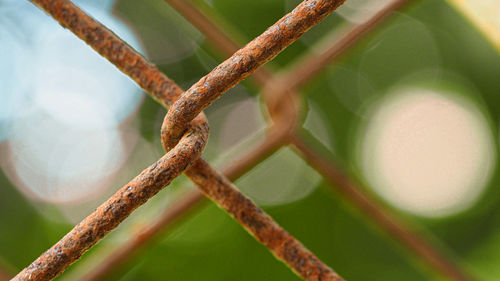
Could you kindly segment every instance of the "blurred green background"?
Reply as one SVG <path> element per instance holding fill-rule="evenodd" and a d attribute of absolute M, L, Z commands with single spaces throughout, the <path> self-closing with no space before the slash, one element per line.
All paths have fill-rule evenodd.
<path fill-rule="evenodd" d="M 366 191 L 386 199 L 385 204 L 445 253 L 462 268 L 481 280 L 500 280 L 500 204 L 498 158 L 498 122 L 500 118 L 500 57 L 498 52 L 473 25 L 444 0 L 419 0 L 397 12 L 303 88 L 303 126 L 301 133 L 321 154 L 367 186 L 373 185 L 362 164 L 363 128 L 370 125 L 370 105 L 389 99 L 397 86 L 421 87 L 449 93 L 469 102 L 482 117 L 492 142 L 487 151 L 492 160 L 480 168 L 489 169 L 477 193 L 468 205 L 443 215 L 427 216 L 396 204 L 373 188 Z M 97 157 L 105 163 L 115 162 L 106 174 L 96 179 L 101 184 L 93 190 L 86 192 L 90 180 L 84 175 L 70 175 L 54 189 L 32 190 L 44 186 L 44 174 L 27 180 L 20 167 L 28 167 L 37 172 L 36 164 L 16 164 L 30 147 L 16 144 L 20 127 L 15 123 L 30 120 L 35 128 L 46 128 L 43 120 L 37 119 L 37 107 L 30 104 L 30 111 L 22 116 L 2 114 L 0 201 L 0 267 L 10 274 L 18 272 L 53 244 L 113 192 L 161 155 L 160 126 L 166 111 L 134 87 L 128 105 L 132 109 L 113 126 L 121 142 L 120 157 Z M 333 189 L 311 168 L 288 148 L 283 148 L 235 183 L 241 190 L 255 200 L 280 224 L 347 280 L 446 280 L 371 221 Z M 296 276 L 213 203 L 206 203 L 196 209 L 118 269 L 109 280 L 299 280 Z M 119 0 L 115 2 L 87 1 L 77 2 L 92 15 L 92 9 L 103 11 L 133 31 L 137 48 L 171 78 L 186 89 L 225 58 L 192 26 L 162 0 Z M 260 99 L 258 86 L 248 78 L 206 110 L 211 127 L 211 136 L 204 156 L 209 162 L 220 164 L 233 160 L 263 138 L 267 113 Z M 29 78 L 47 74 L 42 57 L 47 56 L 40 48 L 37 21 L 47 21 L 47 28 L 62 29 L 30 4 L 0 0 L 0 51 L 9 58 L 16 47 L 25 59 L 15 63 L 22 75 L 15 79 L 0 78 L 4 103 L 11 100 L 8 83 L 29 84 Z M 244 44 L 261 33 L 299 2 L 294 0 L 196 0 L 195 4 L 209 14 L 218 17 L 230 34 Z M 63 274 L 59 280 L 75 280 L 150 221 L 190 188 L 190 183 L 182 176 L 135 213 Z M 273 70 L 286 70 L 300 56 L 315 49 L 317 43 L 356 18 L 351 16 L 348 8 L 333 14 L 288 48 L 269 64 Z M 35 138 L 35 145 L 54 142 L 55 148 L 66 127 L 58 127 L 38 133 L 42 141 Z M 34 85 L 30 85 L 17 105 L 24 110 L 25 104 L 40 100 L 29 95 Z M 58 170 L 79 167 L 86 171 L 94 171 L 87 167 L 96 163 L 63 164 Z M 77 146 L 60 155 L 86 152 L 92 146 Z M 54 48 L 63 51 L 50 56 L 62 56 L 66 48 L 64 42 L 52 41 Z M 5 42 L 14 40 L 19 43 L 10 49 Z M 69 57 L 60 60 L 69 65 L 74 64 Z M 71 108 L 72 103 L 63 103 L 60 107 Z M 54 176 L 48 184 L 61 178 Z M 1 69 L 4 78 L 8 70 Z M 9 105 L 1 109 L 7 113 Z"/>

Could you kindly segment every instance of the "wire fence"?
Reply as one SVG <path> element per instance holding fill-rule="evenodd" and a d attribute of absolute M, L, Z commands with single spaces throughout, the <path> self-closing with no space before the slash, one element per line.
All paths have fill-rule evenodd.
<path fill-rule="evenodd" d="M 131 78 L 157 101 L 169 109 L 163 123 L 161 135 L 166 154 L 117 192 L 52 247 L 16 276 L 13 280 L 49 280 L 59 275 L 86 251 L 122 222 L 127 216 L 183 172 L 200 188 L 189 193 L 169 207 L 156 219 L 85 275 L 79 280 L 103 280 L 134 253 L 171 225 L 173 221 L 184 215 L 207 197 L 223 208 L 275 255 L 305 280 L 344 280 L 325 264 L 231 184 L 235 180 L 283 146 L 290 146 L 313 167 L 350 202 L 357 207 L 378 226 L 386 231 L 437 272 L 451 280 L 474 280 L 436 247 L 417 234 L 411 227 L 391 212 L 328 160 L 324 159 L 301 137 L 297 124 L 301 99 L 299 93 L 301 87 L 396 10 L 413 1 L 396 0 L 383 7 L 364 23 L 349 27 L 338 37 L 333 37 L 322 51 L 305 55 L 287 72 L 275 73 L 261 66 L 272 58 L 342 4 L 342 0 L 306 0 L 259 36 L 241 48 L 210 19 L 187 0 L 165 0 L 203 33 L 213 46 L 229 58 L 187 90 L 183 90 L 119 38 L 67 0 L 31 0 Z M 271 118 L 266 137 L 261 143 L 226 167 L 220 174 L 200 157 L 208 137 L 208 125 L 202 111 L 225 92 L 250 74 L 260 87 Z"/>

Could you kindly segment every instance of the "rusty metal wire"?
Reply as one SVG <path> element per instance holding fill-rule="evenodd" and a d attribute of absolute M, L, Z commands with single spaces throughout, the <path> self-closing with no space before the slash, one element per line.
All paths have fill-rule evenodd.
<path fill-rule="evenodd" d="M 137 251 L 170 227 L 172 223 L 201 203 L 205 198 L 201 192 L 197 190 L 193 190 L 169 206 L 160 214 L 158 218 L 146 226 L 136 235 L 122 245 L 115 251 L 106 256 L 96 267 L 86 273 L 79 281 L 89 281 L 104 280 L 117 267 L 124 263 Z M 234 181 L 247 172 L 274 152 L 283 145 L 282 136 L 274 134 L 275 130 L 272 130 L 270 134 L 266 137 L 264 141 L 236 160 L 230 163 L 222 170 L 222 174 L 230 180 Z"/>
<path fill-rule="evenodd" d="M 209 105 L 213 100 L 273 57 L 307 30 L 340 5 L 344 1 L 305 1 L 271 28 L 252 42 L 261 43 L 272 41 L 264 51 L 251 44 L 203 78 L 187 92 L 183 94 L 180 88 L 111 32 L 80 10 L 68 0 L 31 0 L 50 14 L 63 26 L 69 29 L 134 80 L 166 107 L 172 105 L 162 127 L 162 140 L 167 154 L 148 168 L 104 203 L 93 213 L 81 222 L 55 245 L 17 275 L 13 280 L 50 280 L 60 273 L 122 221 L 136 208 L 144 203 L 183 171 L 196 183 L 201 190 L 237 220 L 262 243 L 266 245 L 276 256 L 286 263 L 300 276 L 308 280 L 342 280 L 334 271 L 324 264 L 233 186 L 227 179 L 220 175 L 203 160 L 199 157 L 206 143 L 208 135 L 208 126 L 201 110 Z M 168 115 L 180 115 L 182 119 L 179 123 Z M 184 106 L 192 104 L 191 109 Z M 204 99 L 203 93 L 209 97 Z"/>
<path fill-rule="evenodd" d="M 287 81 L 289 87 L 293 89 L 299 88 L 305 84 L 314 77 L 329 64 L 347 51 L 373 29 L 387 19 L 393 12 L 416 2 L 415 0 L 396 0 L 390 2 L 367 20 L 360 24 L 350 26 L 341 31 L 342 36 L 333 36 L 325 43 L 323 49 L 318 52 L 311 52 L 302 58 L 298 59 L 296 63 L 284 75 L 283 80 Z"/>
<path fill-rule="evenodd" d="M 236 42 L 225 33 L 221 31 L 215 23 L 202 12 L 193 6 L 190 2 L 185 0 L 164 0 L 175 9 L 200 31 L 204 34 L 207 40 L 209 41 L 216 51 L 220 51 L 224 57 L 229 57 L 240 49 L 242 44 Z M 267 71 L 265 66 L 257 69 L 251 76 L 254 79 L 261 85 L 265 84 L 270 78 L 271 74 Z"/>
<path fill-rule="evenodd" d="M 192 121 L 193 125 L 181 140 L 178 145 L 119 190 L 110 198 L 100 206 L 90 215 L 77 225 L 57 243 L 39 257 L 33 263 L 18 274 L 13 280 L 49 280 L 55 277 L 73 262 L 80 258 L 82 254 L 101 239 L 110 231 L 118 226 L 131 212 L 144 203 L 167 185 L 195 160 L 201 155 L 208 136 L 208 127 L 203 125 L 205 118 L 198 118 Z"/>
<path fill-rule="evenodd" d="M 219 175 L 204 161 L 197 161 L 193 166 L 198 171 L 194 174 L 190 169 L 185 172 L 202 190 L 207 196 L 218 204 L 230 214 L 272 252 L 275 256 L 284 261 L 300 276 L 306 280 L 325 280 L 338 281 L 343 279 L 325 265 L 299 242 L 292 236 L 276 224 L 271 218 L 240 192 L 225 178 Z"/>
<path fill-rule="evenodd" d="M 164 232 L 176 221 L 185 216 L 198 205 L 206 199 L 201 192 L 196 189 L 188 193 L 168 207 L 159 217 L 135 234 L 132 238 L 115 250 L 92 269 L 87 271 L 82 277 L 77 280 L 82 281 L 90 281 L 103 280 L 111 274 L 113 270 L 124 263 L 140 249 Z"/>
<path fill-rule="evenodd" d="M 257 83 L 263 89 L 261 93 L 271 116 L 276 123 L 272 130 L 274 135 L 281 135 L 291 131 L 295 126 L 297 117 L 299 113 L 298 102 L 295 100 L 297 95 L 292 94 L 286 95 L 279 95 L 273 94 L 275 90 L 279 93 L 285 92 L 285 89 L 275 89 L 274 87 L 282 87 L 283 83 L 277 83 L 276 77 L 264 66 L 257 69 L 251 76 Z M 182 15 L 199 30 L 205 35 L 209 42 L 213 45 L 215 49 L 221 52 L 223 56 L 229 57 L 238 51 L 242 47 L 219 28 L 215 22 L 200 11 L 188 1 L 180 0 L 164 0 Z"/>
<path fill-rule="evenodd" d="M 371 29 L 387 17 L 389 13 L 409 1 L 398 0 L 385 7 L 365 23 L 354 27 L 344 36 L 329 43 L 330 47 L 318 55 L 314 54 L 305 58 L 287 73 L 275 76 L 259 68 L 254 77 L 263 88 L 263 96 L 275 123 L 262 147 L 257 147 L 254 153 L 249 153 L 227 169 L 224 174 L 233 180 L 281 146 L 291 141 L 305 159 L 329 180 L 340 186 L 348 199 L 363 210 L 377 222 L 445 275 L 454 280 L 472 280 L 423 240 L 399 225 L 392 218 L 387 217 L 380 205 L 375 204 L 332 165 L 322 159 L 299 138 L 294 134 L 295 122 L 298 112 L 296 89 L 308 81 L 327 64 L 339 56 Z M 309 280 L 318 280 L 324 275 L 339 279 L 329 271 L 307 272 L 318 261 L 315 256 L 285 232 L 214 170 L 204 160 L 199 160 L 185 173 L 207 194 L 255 235 L 257 239 L 267 246 L 280 258 L 288 262 L 296 272 Z M 113 41 L 114 37 L 99 30 L 93 35 L 87 30 L 80 31 L 73 25 L 75 33 L 130 76 L 164 105 L 169 106 L 183 92 L 180 88 L 143 59 L 130 54 L 127 46 L 122 46 L 120 41 Z M 185 93 L 183 104 L 193 104 L 187 93 L 191 92 L 199 96 L 204 88 L 211 87 L 206 91 L 212 96 L 194 102 L 198 108 L 189 106 L 191 116 L 195 116 L 212 101 L 229 88 L 240 81 L 259 66 L 252 65 L 252 59 L 241 57 L 238 53 L 229 59 Z M 154 236 L 176 218 L 183 214 L 203 198 L 200 193 L 195 191 L 189 194 L 170 209 L 123 248 L 112 256 L 127 256 Z M 218 46 L 223 46 L 223 52 L 230 53 L 235 52 L 238 46 L 222 33 L 217 34 L 217 29 L 202 14 L 192 10 L 187 2 L 176 0 L 166 0 L 185 14 L 192 13 L 190 20 L 208 36 Z M 166 116 L 162 132 L 162 140 L 167 151 L 176 144 L 176 139 L 183 135 L 190 118 L 185 120 L 175 119 L 176 113 L 185 116 L 180 109 L 170 117 Z M 241 77 L 229 78 L 228 84 L 235 83 L 222 89 L 218 88 L 221 74 L 233 73 L 230 67 L 234 67 L 235 57 L 250 71 L 240 73 Z M 188 129 L 206 126 L 204 116 L 200 115 Z M 119 257 L 114 262 L 103 264 L 104 268 L 111 268 L 124 259 Z M 281 241 L 290 241 L 285 246 L 275 243 L 274 239 Z M 275 54 L 271 54 L 268 59 L 264 54 L 262 63 L 272 58 Z M 57 2 L 64 3 L 69 1 L 33 1 L 37 2 Z M 302 258 L 302 262 L 292 263 L 297 257 Z M 302 268 L 305 259 L 311 261 Z M 247 46 L 239 52 L 246 49 L 255 51 Z M 213 84 L 204 84 L 207 80 Z M 208 26 L 207 31 L 201 29 Z M 300 11 L 299 6 L 295 11 Z"/>
<path fill-rule="evenodd" d="M 376 223 L 430 265 L 434 269 L 453 280 L 474 280 L 464 272 L 463 272 L 430 244 L 414 233 L 406 226 L 389 212 L 385 207 L 350 181 L 341 171 L 318 155 L 293 132 L 296 118 L 298 113 L 295 106 L 283 100 L 292 97 L 292 102 L 298 102 L 293 97 L 297 95 L 296 89 L 312 78 L 328 64 L 343 54 L 366 34 L 388 17 L 394 11 L 416 1 L 402 0 L 394 0 L 362 24 L 348 27 L 340 37 L 334 37 L 326 43 L 322 51 L 310 53 L 293 66 L 290 71 L 280 75 L 274 75 L 262 68 L 257 70 L 256 75 L 252 76 L 263 89 L 262 93 L 275 123 L 270 132 L 276 136 L 276 144 L 284 145 L 291 141 L 299 154 L 331 182 L 331 186 L 337 188 L 349 201 L 360 209 Z M 208 40 L 225 55 L 229 56 L 238 49 L 238 45 L 208 18 L 187 1 L 173 0 L 166 0 L 185 17 L 206 35 Z M 250 159 L 252 154 L 248 154 L 239 161 L 245 163 Z M 100 266 L 97 270 L 110 271 L 104 266 Z M 260 156 L 258 149 L 255 155 Z M 118 252 L 110 256 L 118 256 Z M 253 160 L 247 163 L 255 163 Z"/>
<path fill-rule="evenodd" d="M 371 17 L 361 24 L 347 27 L 341 32 L 341 36 L 336 36 L 327 41 L 321 50 L 308 53 L 290 68 L 283 73 L 277 74 L 265 73 L 266 79 L 263 84 L 260 79 L 256 81 L 261 84 L 263 95 L 273 119 L 282 130 L 289 130 L 289 135 L 282 137 L 291 142 L 301 156 L 330 182 L 330 186 L 340 191 L 348 201 L 356 206 L 377 225 L 385 230 L 424 261 L 432 268 L 452 280 L 462 281 L 467 280 L 474 280 L 474 278 L 459 268 L 443 254 L 424 239 L 413 232 L 407 225 L 392 214 L 384 205 L 357 186 L 344 174 L 331 163 L 325 160 L 306 144 L 294 131 L 295 122 L 298 118 L 297 106 L 291 103 L 297 103 L 298 89 L 305 84 L 336 59 L 343 55 L 351 47 L 385 20 L 394 12 L 415 2 L 408 0 L 394 0 L 382 8 Z M 185 15 L 187 8 L 183 6 L 183 10 L 177 9 Z M 212 23 L 220 34 L 224 32 Z M 196 10 L 192 5 L 190 10 Z M 178 1 L 166 0 L 173 3 Z"/>
<path fill-rule="evenodd" d="M 316 24 L 342 4 L 345 0 L 317 0 L 315 1 L 305 1 L 298 5 L 293 11 L 286 15 L 262 34 L 254 39 L 223 62 L 188 90 L 176 101 L 174 106 L 175 110 L 171 110 L 166 114 L 163 131 L 167 135 L 161 136 L 168 141 L 165 145 L 167 150 L 174 145 L 183 133 L 188 123 L 205 108 L 224 93 L 262 65 L 273 58 L 287 46 L 296 40 L 311 27 Z"/>

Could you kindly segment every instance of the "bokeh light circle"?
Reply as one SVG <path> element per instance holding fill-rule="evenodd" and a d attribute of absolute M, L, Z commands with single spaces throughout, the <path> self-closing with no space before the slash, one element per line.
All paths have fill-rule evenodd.
<path fill-rule="evenodd" d="M 287 146 L 277 151 L 267 159 L 259 164 L 236 182 L 239 189 L 254 200 L 260 205 L 272 206 L 290 203 L 301 199 L 305 197 L 315 190 L 321 180 L 321 176 L 301 158 Z"/>
<path fill-rule="evenodd" d="M 466 209 L 474 203 L 485 188 L 492 174 L 496 159 L 495 147 L 492 131 L 484 114 L 470 101 L 463 97 L 443 91 L 424 88 L 401 87 L 396 89 L 384 99 L 375 104 L 368 110 L 366 127 L 362 131 L 359 152 L 359 159 L 362 172 L 369 185 L 380 195 L 396 207 L 422 216 L 435 217 L 449 215 Z"/>
<path fill-rule="evenodd" d="M 77 201 L 83 203 L 105 191 L 130 153 L 135 142 L 124 138 L 125 121 L 135 112 L 143 96 L 134 82 L 69 31 L 65 29 L 29 2 L 16 5 L 16 13 L 9 13 L 9 9 L 0 10 L 5 16 L 2 20 L 8 28 L 0 28 L 0 58 L 3 62 L 0 68 L 3 90 L 0 119 L 1 125 L 0 138 L 8 139 L 6 152 L 1 155 L 4 170 L 14 184 L 26 195 L 37 200 L 59 204 L 66 204 Z M 82 8 L 137 50 L 141 49 L 138 41 L 130 30 L 120 21 L 111 15 L 109 8 L 110 1 L 76 1 Z"/>
<path fill-rule="evenodd" d="M 37 48 L 38 66 L 35 77 L 34 98 L 38 105 L 55 118 L 69 125 L 85 128 L 111 128 L 118 125 L 135 110 L 140 102 L 142 95 L 134 82 L 68 30 L 59 27 L 51 22 L 47 22 L 38 28 L 39 40 Z M 115 19 L 105 13 L 92 11 L 91 14 L 109 27 L 113 31 L 121 34 L 122 38 L 133 45 L 139 45 L 130 32 Z M 97 115 L 101 115 L 106 118 L 95 117 Z"/>
<path fill-rule="evenodd" d="M 13 33 L 14 31 L 8 23 L 2 29 L 0 26 L 0 84 L 1 88 L 0 97 L 0 141 L 6 140 L 10 136 L 12 124 L 17 117 L 28 113 L 30 106 L 28 99 L 28 89 L 31 84 L 31 71 L 29 62 L 32 58 L 30 53 L 24 52 L 24 48 Z"/>
<path fill-rule="evenodd" d="M 57 203 L 65 203 L 88 198 L 106 186 L 106 181 L 123 163 L 126 157 L 125 148 L 120 131 L 116 129 L 103 129 L 83 130 L 69 127 L 42 111 L 40 111 L 24 119 L 17 122 L 14 128 L 14 132 L 9 143 L 11 158 L 8 163 L 19 179 L 13 181 L 26 195 L 40 200 Z"/>

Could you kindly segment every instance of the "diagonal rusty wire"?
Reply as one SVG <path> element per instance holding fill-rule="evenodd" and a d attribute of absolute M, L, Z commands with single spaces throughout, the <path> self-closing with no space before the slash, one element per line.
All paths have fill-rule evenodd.
<path fill-rule="evenodd" d="M 201 192 L 195 189 L 191 191 L 170 205 L 160 214 L 158 218 L 141 229 L 138 233 L 121 245 L 114 251 L 110 253 L 94 268 L 86 272 L 78 281 L 89 281 L 104 280 L 108 276 L 118 267 L 127 261 L 140 249 L 167 230 L 172 224 L 204 201 L 205 198 Z M 261 143 L 239 158 L 222 169 L 222 174 L 230 180 L 234 181 L 247 172 L 274 152 L 283 145 L 283 140 L 282 135 L 276 135 L 274 129 Z"/>
<path fill-rule="evenodd" d="M 390 16 L 394 12 L 416 2 L 416 0 L 393 0 L 384 6 L 372 16 L 360 24 L 349 26 L 340 32 L 342 36 L 334 36 L 330 38 L 324 44 L 323 49 L 317 52 L 310 52 L 303 57 L 298 59 L 290 69 L 284 74 L 282 79 L 286 81 L 289 88 L 294 89 L 298 89 L 304 85 L 313 78 L 329 64 L 341 56 L 366 35 Z"/>
<path fill-rule="evenodd" d="M 347 178 L 343 173 L 330 163 L 324 160 L 310 148 L 294 133 L 290 139 L 289 137 L 290 126 L 295 126 L 296 110 L 290 110 L 290 104 L 283 106 L 283 99 L 288 97 L 293 103 L 296 90 L 314 76 L 333 60 L 339 57 L 350 47 L 389 16 L 392 12 L 413 1 L 405 0 L 395 0 L 384 7 L 362 24 L 346 28 L 341 37 L 333 37 L 321 52 L 311 52 L 292 67 L 290 71 L 283 74 L 274 76 L 262 68 L 257 70 L 253 77 L 264 89 L 263 94 L 270 111 L 278 125 L 273 126 L 274 130 L 280 131 L 280 142 L 285 145 L 288 138 L 301 156 L 321 173 L 331 184 L 339 189 L 343 195 L 379 225 L 428 263 L 434 269 L 453 280 L 474 280 L 463 272 L 430 244 L 409 230 L 382 205 L 365 193 Z M 207 39 L 225 55 L 231 55 L 239 46 L 207 17 L 187 1 L 177 0 L 165 0 L 206 35 Z M 111 254 L 112 263 L 101 264 L 96 271 L 104 276 L 115 266 L 121 263 L 127 257 Z M 169 209 L 164 214 L 169 215 Z M 85 280 L 98 280 L 97 279 L 83 279 Z"/>
<path fill-rule="evenodd" d="M 259 36 L 254 39 L 223 62 L 207 75 L 180 96 L 173 106 L 174 110 L 169 110 L 162 127 L 162 139 L 166 140 L 165 146 L 167 150 L 171 148 L 183 134 L 189 122 L 205 108 L 218 98 L 227 90 L 235 85 L 265 63 L 273 58 L 288 45 L 296 40 L 304 33 L 340 5 L 345 0 L 337 0 L 333 1 L 305 1 L 290 13 L 285 16 Z"/>
<path fill-rule="evenodd" d="M 462 270 L 429 242 L 412 231 L 410 227 L 393 214 L 382 204 L 358 186 L 341 171 L 330 162 L 325 160 L 311 148 L 294 132 L 291 138 L 291 143 L 305 160 L 329 181 L 331 187 L 339 191 L 348 200 L 357 207 L 376 224 L 385 230 L 435 270 L 450 279 L 460 281 L 475 280 L 472 276 Z M 266 85 L 274 85 L 270 90 L 278 99 L 291 95 L 296 95 L 299 88 L 305 84 L 333 61 L 342 55 L 352 46 L 360 40 L 367 33 L 389 16 L 391 12 L 401 8 L 415 1 L 405 0 L 395 0 L 384 7 L 365 22 L 356 26 L 348 27 L 343 36 L 331 38 L 324 49 L 318 52 L 311 52 L 305 56 L 288 71 L 277 75 Z M 282 85 L 282 92 L 276 85 Z M 276 103 L 271 99 L 267 100 Z"/>
<path fill-rule="evenodd" d="M 136 252 L 168 229 L 172 224 L 198 205 L 206 198 L 197 190 L 192 190 L 168 207 L 160 214 L 158 218 L 141 229 L 137 234 L 127 241 L 114 251 L 110 253 L 94 268 L 83 275 L 79 280 L 82 281 L 88 281 L 103 280 L 118 267 L 130 259 Z M 264 160 L 285 144 L 287 143 L 285 136 L 288 136 L 288 132 L 282 130 L 282 127 L 269 129 L 269 131 L 264 140 L 259 143 L 243 155 L 232 161 L 222 169 L 222 174 L 231 181 L 234 181 L 249 171 L 256 165 Z"/>
<path fill-rule="evenodd" d="M 203 78 L 185 93 L 174 83 L 102 25 L 95 21 L 68 0 L 31 0 L 51 15 L 64 27 L 69 29 L 135 81 L 165 106 L 171 106 L 162 125 L 162 142 L 167 152 L 163 157 L 122 188 L 74 228 L 56 244 L 16 276 L 13 280 L 50 280 L 59 274 L 110 231 L 119 225 L 134 209 L 143 204 L 183 171 L 209 197 L 232 216 L 280 259 L 286 263 L 300 276 L 308 280 L 342 280 L 336 273 L 318 259 L 299 242 L 284 230 L 207 163 L 199 157 L 206 143 L 208 136 L 208 127 L 205 116 L 200 112 L 225 91 L 243 79 L 294 41 L 308 29 L 341 5 L 343 1 L 307 0 L 230 58 Z"/>
<path fill-rule="evenodd" d="M 423 238 L 411 231 L 409 226 L 399 219 L 374 198 L 365 192 L 330 162 L 325 160 L 305 143 L 296 133 L 292 132 L 288 139 L 302 157 L 325 178 L 330 182 L 330 186 L 340 191 L 343 196 L 358 208 L 375 223 L 386 231 L 423 260 L 433 269 L 452 280 L 462 281 L 475 280 L 472 276 L 462 270 L 437 249 Z M 263 85 L 263 95 L 271 115 L 279 115 L 274 120 L 278 119 L 283 120 L 285 126 L 291 126 L 286 120 L 297 120 L 296 110 L 278 109 L 285 107 L 282 101 L 287 98 L 297 101 L 292 97 L 298 94 L 299 88 L 305 84 L 333 61 L 344 54 L 348 49 L 359 41 L 365 35 L 386 19 L 392 12 L 416 1 L 406 0 L 394 0 L 382 8 L 371 17 L 361 24 L 348 27 L 340 33 L 343 35 L 333 37 L 327 42 L 322 50 L 308 53 L 288 70 L 268 78 L 267 83 Z"/>

